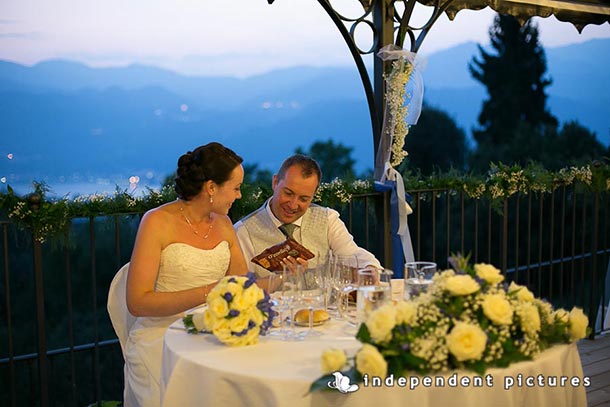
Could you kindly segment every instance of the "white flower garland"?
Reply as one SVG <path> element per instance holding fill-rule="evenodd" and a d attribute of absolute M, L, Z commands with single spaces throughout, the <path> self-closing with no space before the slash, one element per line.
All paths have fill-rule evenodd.
<path fill-rule="evenodd" d="M 385 129 L 387 135 L 392 138 L 391 158 L 390 163 L 393 167 L 398 166 L 408 154 L 403 148 L 409 129 L 406 120 L 408 109 L 405 104 L 406 92 L 406 85 L 409 80 L 414 66 L 403 57 L 392 62 L 392 69 L 389 75 L 385 77 L 387 86 L 386 93 L 386 110 L 390 116 L 390 122 L 392 125 Z"/>

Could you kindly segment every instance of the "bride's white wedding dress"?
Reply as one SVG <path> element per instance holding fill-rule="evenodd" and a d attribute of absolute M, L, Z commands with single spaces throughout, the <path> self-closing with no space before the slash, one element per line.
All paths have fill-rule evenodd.
<path fill-rule="evenodd" d="M 129 332 L 129 336 L 125 348 L 125 357 L 126 361 L 124 403 L 125 407 L 154 407 L 160 405 L 160 390 L 159 386 L 163 340 L 165 332 L 169 325 L 182 316 L 182 313 L 167 317 L 138 317 Z M 173 243 L 169 245 L 162 251 L 155 291 L 164 292 L 184 290 L 212 283 L 223 277 L 227 272 L 230 261 L 230 252 L 228 242 L 223 240 L 215 248 L 207 250 L 201 249 L 182 243 Z"/>

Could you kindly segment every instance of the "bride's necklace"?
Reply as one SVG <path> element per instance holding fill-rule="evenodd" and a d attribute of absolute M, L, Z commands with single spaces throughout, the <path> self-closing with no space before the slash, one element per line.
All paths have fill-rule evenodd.
<path fill-rule="evenodd" d="M 201 235 L 184 211 L 184 207 L 182 205 L 180 208 L 180 212 L 194 234 L 204 239 L 208 238 L 210 233 L 213 226 L 211 214 L 210 213 L 209 220 L 209 226 L 206 234 L 205 235 Z"/>

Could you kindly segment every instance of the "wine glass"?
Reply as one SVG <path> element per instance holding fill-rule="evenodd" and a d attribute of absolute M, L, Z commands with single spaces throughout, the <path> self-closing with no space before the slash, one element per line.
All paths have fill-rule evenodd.
<path fill-rule="evenodd" d="M 324 307 L 324 300 L 326 296 L 326 291 L 323 284 L 322 268 L 318 267 L 306 269 L 302 269 L 300 266 L 296 268 L 301 280 L 301 290 L 299 299 L 302 305 L 307 307 L 308 313 L 308 329 L 300 335 L 304 339 L 310 337 L 315 337 L 323 334 L 313 329 L 313 314 L 315 309 L 320 309 Z"/>
<path fill-rule="evenodd" d="M 357 290 L 358 284 L 358 261 L 355 255 L 346 256 L 340 255 L 334 255 L 332 258 L 332 274 L 333 276 L 331 280 L 334 288 L 338 294 L 337 305 L 339 311 L 340 317 L 355 325 L 357 324 L 355 309 L 350 308 L 350 295 Z M 356 300 L 353 297 L 352 301 Z"/>
<path fill-rule="evenodd" d="M 295 333 L 294 322 L 293 318 L 295 305 L 300 295 L 301 285 L 300 279 L 295 271 L 291 271 L 288 267 L 284 266 L 281 272 L 272 273 L 269 278 L 269 293 L 278 310 L 280 321 L 280 329 L 278 333 L 273 335 L 278 335 L 283 340 L 298 339 Z"/>
<path fill-rule="evenodd" d="M 288 316 L 288 302 L 283 294 L 285 288 L 284 284 L 285 280 L 283 271 L 279 272 L 273 272 L 269 275 L 267 292 L 269 293 L 277 319 L 279 322 L 279 330 L 273 330 L 268 333 L 269 336 L 280 336 L 284 341 L 293 334 L 292 329 L 287 329 L 286 324 L 291 322 Z"/>

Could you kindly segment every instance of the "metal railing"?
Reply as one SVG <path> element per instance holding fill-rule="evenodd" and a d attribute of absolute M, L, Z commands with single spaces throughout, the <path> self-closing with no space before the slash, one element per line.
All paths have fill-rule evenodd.
<path fill-rule="evenodd" d="M 73 219 L 70 232 L 62 242 L 53 241 L 42 244 L 34 240 L 29 232 L 20 230 L 11 222 L 0 222 L 2 278 L 0 287 L 0 406 L 81 406 L 106 400 L 122 400 L 123 362 L 121 351 L 106 311 L 107 291 L 115 272 L 129 259 L 141 214 L 118 214 L 110 216 Z M 492 263 L 502 269 L 508 280 L 528 285 L 536 295 L 548 299 L 556 306 L 569 307 L 576 305 L 583 307 L 598 332 L 609 327 L 594 323 L 599 314 L 605 314 L 609 296 L 605 280 L 610 254 L 609 195 L 581 193 L 565 188 L 546 195 L 517 196 L 494 205 L 486 200 L 474 200 L 452 190 L 424 190 L 410 191 L 414 213 L 408 218 L 416 259 L 434 260 L 443 268 L 448 257 L 458 252 L 471 255 L 471 261 Z M 391 260 L 388 193 L 372 193 L 355 196 L 351 203 L 338 208 L 358 244 L 371 250 L 386 265 Z"/>

